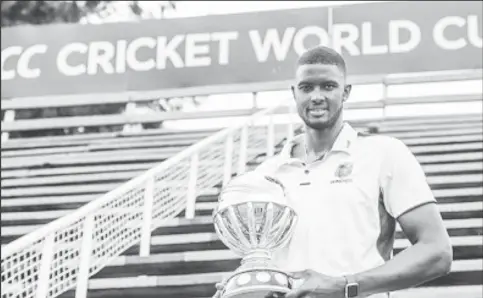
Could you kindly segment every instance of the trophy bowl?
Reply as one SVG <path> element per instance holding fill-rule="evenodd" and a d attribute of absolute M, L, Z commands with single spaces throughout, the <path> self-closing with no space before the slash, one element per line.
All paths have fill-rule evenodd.
<path fill-rule="evenodd" d="M 286 273 L 278 269 L 272 262 L 272 252 L 286 244 L 290 237 L 297 220 L 296 213 L 290 205 L 286 189 L 279 180 L 256 172 L 248 172 L 232 179 L 222 190 L 219 197 L 219 202 L 213 213 L 215 230 L 222 242 L 231 250 L 242 257 L 241 266 L 225 281 L 221 296 L 225 298 L 247 298 L 264 297 L 270 293 L 287 293 L 292 287 L 292 281 Z"/>

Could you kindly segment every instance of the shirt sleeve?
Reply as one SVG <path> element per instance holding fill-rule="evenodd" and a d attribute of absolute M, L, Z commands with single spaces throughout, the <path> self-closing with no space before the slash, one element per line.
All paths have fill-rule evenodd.
<path fill-rule="evenodd" d="M 383 161 L 381 175 L 381 188 L 384 202 L 387 211 L 392 217 L 397 218 L 406 212 L 417 207 L 428 203 L 432 203 L 436 202 L 434 196 L 426 179 L 426 176 L 419 162 L 407 146 L 399 140 L 391 138 Z"/>

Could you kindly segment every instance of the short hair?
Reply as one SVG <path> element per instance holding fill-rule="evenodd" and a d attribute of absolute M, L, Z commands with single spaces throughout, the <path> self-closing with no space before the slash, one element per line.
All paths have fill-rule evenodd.
<path fill-rule="evenodd" d="M 328 47 L 322 46 L 318 46 L 309 49 L 300 56 L 297 61 L 297 67 L 302 65 L 311 64 L 319 64 L 336 65 L 346 75 L 346 65 L 345 61 L 341 55 L 336 51 Z"/>

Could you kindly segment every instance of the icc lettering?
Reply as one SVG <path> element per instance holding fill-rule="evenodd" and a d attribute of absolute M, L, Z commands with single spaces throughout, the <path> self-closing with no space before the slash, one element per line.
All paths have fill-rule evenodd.
<path fill-rule="evenodd" d="M 33 68 L 31 64 L 31 59 L 41 59 L 41 57 L 36 57 L 47 52 L 47 45 L 43 44 L 38 44 L 25 48 L 18 46 L 13 46 L 2 49 L 1 58 L 1 77 L 2 81 L 7 80 L 14 79 L 17 75 L 23 78 L 30 79 L 39 77 L 41 72 L 40 68 Z M 5 69 L 5 65 L 9 59 L 17 56 L 17 62 L 12 64 L 16 66 L 9 69 Z"/>
<path fill-rule="evenodd" d="M 124 73 L 127 68 L 137 71 L 148 71 L 154 69 L 166 69 L 170 63 L 175 68 L 210 66 L 213 59 L 220 65 L 227 65 L 229 61 L 230 43 L 238 38 L 238 32 L 215 32 L 198 34 L 176 35 L 169 39 L 163 36 L 153 37 L 140 37 L 131 41 L 120 40 L 116 42 L 104 41 L 94 41 L 89 43 L 75 42 L 63 46 L 57 53 L 55 64 L 59 72 L 66 76 L 95 75 L 99 72 L 103 72 L 107 74 Z M 13 46 L 2 49 L 2 80 L 8 80 L 13 79 L 17 76 L 30 79 L 40 77 L 41 69 L 35 67 L 33 61 L 40 61 L 46 64 L 41 55 L 47 53 L 47 46 L 39 44 L 29 47 Z M 215 46 L 219 51 L 217 57 L 212 57 L 212 50 Z"/>

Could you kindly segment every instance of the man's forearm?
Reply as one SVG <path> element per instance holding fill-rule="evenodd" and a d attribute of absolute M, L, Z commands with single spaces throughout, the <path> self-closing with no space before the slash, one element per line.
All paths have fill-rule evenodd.
<path fill-rule="evenodd" d="M 372 294 L 389 292 L 412 287 L 448 273 L 450 269 L 452 258 L 451 248 L 443 247 L 421 243 L 417 243 L 396 255 L 393 259 L 384 264 L 379 267 L 363 272 L 354 275 L 355 280 L 359 283 L 360 291 L 360 296 L 364 297 Z"/>

